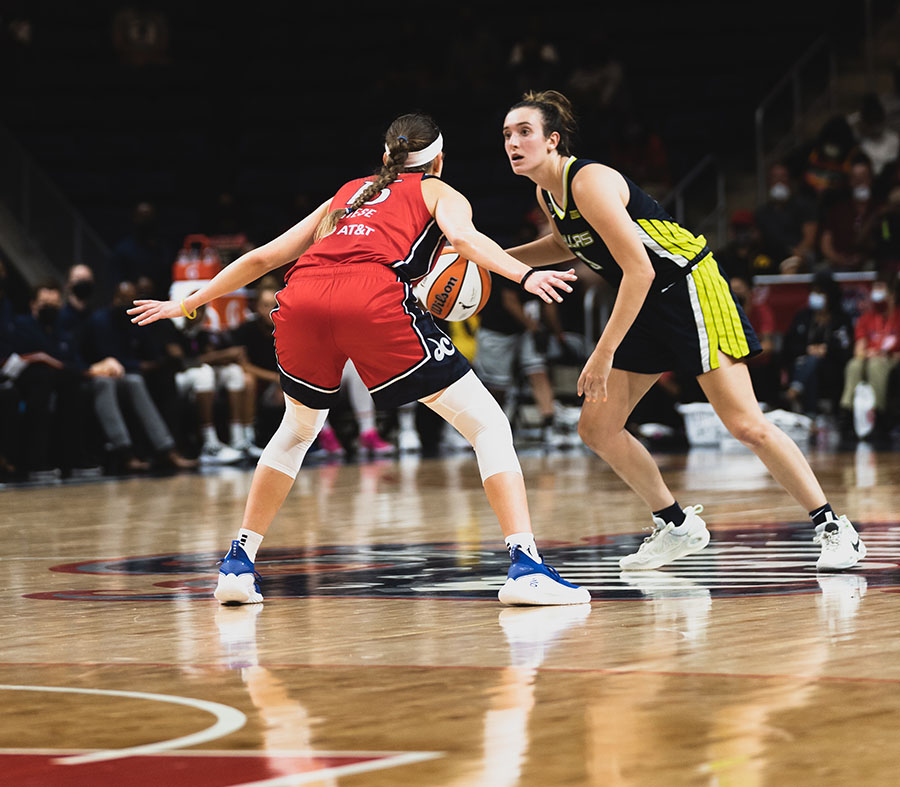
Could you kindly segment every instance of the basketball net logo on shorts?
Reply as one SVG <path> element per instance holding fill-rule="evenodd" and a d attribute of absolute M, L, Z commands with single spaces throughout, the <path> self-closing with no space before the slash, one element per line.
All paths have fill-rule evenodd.
<path fill-rule="evenodd" d="M 448 337 L 442 337 L 440 340 L 428 337 L 428 341 L 434 343 L 433 354 L 434 359 L 439 362 L 456 353 L 456 349 Z"/>

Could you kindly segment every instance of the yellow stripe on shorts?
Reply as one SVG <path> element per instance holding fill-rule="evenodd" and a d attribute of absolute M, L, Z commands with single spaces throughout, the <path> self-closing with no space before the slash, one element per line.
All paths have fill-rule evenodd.
<path fill-rule="evenodd" d="M 709 253 L 690 273 L 696 287 L 698 299 L 704 319 L 709 347 L 709 369 L 719 368 L 718 349 L 733 358 L 741 358 L 749 355 L 749 348 L 740 317 L 727 283 L 721 275 L 713 255 Z"/>

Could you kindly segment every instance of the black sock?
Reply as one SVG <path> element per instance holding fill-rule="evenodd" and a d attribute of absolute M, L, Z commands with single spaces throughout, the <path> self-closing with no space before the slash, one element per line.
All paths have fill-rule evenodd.
<path fill-rule="evenodd" d="M 830 519 L 836 519 L 832 508 L 830 504 L 826 503 L 825 505 L 810 512 L 809 515 L 814 525 L 817 526 L 825 523 Z"/>
<path fill-rule="evenodd" d="M 685 522 L 685 513 L 676 501 L 670 506 L 659 511 L 653 512 L 653 516 L 661 519 L 667 523 L 671 522 L 676 528 Z"/>

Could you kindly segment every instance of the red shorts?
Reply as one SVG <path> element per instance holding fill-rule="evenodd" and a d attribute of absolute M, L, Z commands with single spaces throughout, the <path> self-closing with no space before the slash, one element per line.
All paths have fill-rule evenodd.
<path fill-rule="evenodd" d="M 469 372 L 469 363 L 416 300 L 409 283 L 387 265 L 370 263 L 350 263 L 294 269 L 285 288 L 277 294 L 278 307 L 273 311 L 275 346 L 283 389 L 289 396 L 314 409 L 332 408 L 339 394 L 343 367 L 351 359 L 379 409 L 392 408 L 438 392 Z"/>

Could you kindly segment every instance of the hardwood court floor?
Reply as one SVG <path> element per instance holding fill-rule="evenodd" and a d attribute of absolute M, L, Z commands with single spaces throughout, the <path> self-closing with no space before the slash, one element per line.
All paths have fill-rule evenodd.
<path fill-rule="evenodd" d="M 744 450 L 662 455 L 658 459 L 682 505 L 702 503 L 714 538 L 706 551 L 660 571 L 622 574 L 616 559 L 638 545 L 648 518 L 634 497 L 601 461 L 581 451 L 522 457 L 539 544 L 552 565 L 593 592 L 592 606 L 536 609 L 504 608 L 495 600 L 507 560 L 471 455 L 342 465 L 310 464 L 300 476 L 260 555 L 266 604 L 226 609 L 210 598 L 216 565 L 237 527 L 250 479 L 249 469 L 0 491 L 5 610 L 0 620 L 0 782 L 12 785 L 379 785 L 818 785 L 896 785 L 900 754 L 900 453 L 874 453 L 863 447 L 853 453 L 810 452 L 810 459 L 837 510 L 850 514 L 870 549 L 867 559 L 851 573 L 817 576 L 809 521 Z"/>

